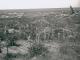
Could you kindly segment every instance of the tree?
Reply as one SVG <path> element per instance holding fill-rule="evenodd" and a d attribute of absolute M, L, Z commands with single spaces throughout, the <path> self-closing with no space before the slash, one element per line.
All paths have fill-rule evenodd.
<path fill-rule="evenodd" d="M 74 14 L 74 11 L 72 6 L 70 6 L 70 7 L 71 12 L 70 10 L 71 14 Z"/>

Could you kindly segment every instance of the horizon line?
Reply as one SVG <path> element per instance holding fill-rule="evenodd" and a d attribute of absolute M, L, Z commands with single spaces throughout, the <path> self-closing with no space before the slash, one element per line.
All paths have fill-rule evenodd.
<path fill-rule="evenodd" d="M 0 9 L 1 10 L 22 10 L 27 9 L 25 10 L 30 10 L 33 9 L 31 10 L 40 9 L 56 9 L 67 8 L 71 8 L 69 7 L 58 7 L 60 8 L 56 7 L 54 8 L 12 8 L 4 9 Z M 80 8 L 80 7 L 72 7 L 75 8 Z"/>

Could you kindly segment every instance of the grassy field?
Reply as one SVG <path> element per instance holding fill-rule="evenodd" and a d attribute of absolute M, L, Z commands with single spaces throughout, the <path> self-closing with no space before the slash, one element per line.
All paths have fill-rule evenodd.
<path fill-rule="evenodd" d="M 61 8 L 57 9 L 38 9 L 34 10 L 36 9 L 31 10 L 27 9 L 29 10 L 24 9 L 26 10 L 0 10 L 0 41 L 1 39 L 0 44 L 1 50 L 2 52 L 0 54 L 0 60 L 80 60 L 80 11 L 79 13 L 80 9 L 80 8 L 74 8 L 75 13 L 73 14 L 69 13 L 72 11 L 68 8 L 64 8 L 66 9 Z M 8 59 L 7 56 L 7 51 L 8 53 Z M 8 52 L 7 50 L 8 47 Z"/>

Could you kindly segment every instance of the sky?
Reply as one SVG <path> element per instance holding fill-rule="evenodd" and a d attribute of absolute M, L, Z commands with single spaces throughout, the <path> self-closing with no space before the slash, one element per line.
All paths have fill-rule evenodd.
<path fill-rule="evenodd" d="M 0 0 L 0 9 L 31 9 L 44 8 L 62 8 L 69 7 L 71 5 L 74 7 L 80 7 L 80 0 Z"/>

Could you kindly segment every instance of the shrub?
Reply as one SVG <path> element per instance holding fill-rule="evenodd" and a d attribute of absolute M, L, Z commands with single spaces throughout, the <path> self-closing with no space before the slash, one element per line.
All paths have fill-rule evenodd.
<path fill-rule="evenodd" d="M 45 54 L 49 51 L 48 50 L 46 47 L 45 48 L 43 44 L 39 43 L 34 43 L 29 49 L 29 56 L 32 57 L 42 55 L 47 55 Z"/>

